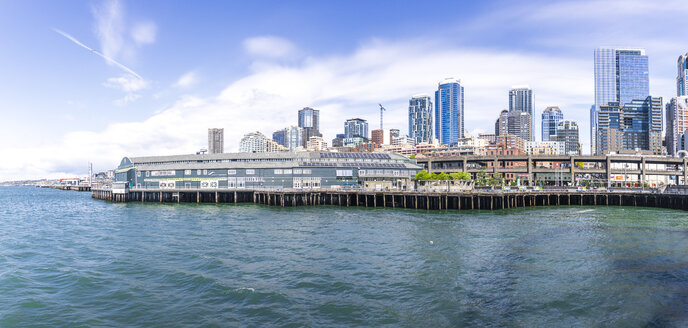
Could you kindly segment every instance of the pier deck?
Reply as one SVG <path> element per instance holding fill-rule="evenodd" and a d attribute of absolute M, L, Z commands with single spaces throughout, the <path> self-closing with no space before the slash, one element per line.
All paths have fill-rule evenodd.
<path fill-rule="evenodd" d="M 92 189 L 92 198 L 116 202 L 197 203 L 252 203 L 284 207 L 327 205 L 347 207 L 351 206 L 435 210 L 496 210 L 525 207 L 565 205 L 592 206 L 626 206 L 649 207 L 688 210 L 688 194 L 670 194 L 639 192 L 601 192 L 579 191 L 487 192 L 465 192 L 461 193 L 381 191 L 299 190 L 250 190 L 206 189 L 200 190 L 178 189 L 133 189 L 125 193 L 114 193 L 109 189 Z"/>

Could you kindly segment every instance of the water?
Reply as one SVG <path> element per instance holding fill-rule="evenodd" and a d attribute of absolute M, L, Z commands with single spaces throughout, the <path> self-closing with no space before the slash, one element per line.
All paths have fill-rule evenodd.
<path fill-rule="evenodd" d="M 452 326 L 628 326 L 688 326 L 688 213 L 680 211 L 607 207 L 557 207 L 487 212 L 457 212 L 325 207 L 275 208 L 246 204 L 114 204 L 90 199 L 90 194 L 46 189 L 13 187 L 0 189 L 0 327 L 63 326 L 76 327 L 107 326 L 221 326 L 288 326 L 391 326 L 447 327 Z"/>

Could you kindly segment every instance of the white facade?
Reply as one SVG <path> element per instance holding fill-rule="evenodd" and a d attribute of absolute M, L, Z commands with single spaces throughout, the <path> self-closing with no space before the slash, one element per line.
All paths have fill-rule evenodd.
<path fill-rule="evenodd" d="M 527 154 L 532 155 L 565 155 L 565 143 L 558 141 L 525 141 L 525 150 Z"/>
<path fill-rule="evenodd" d="M 666 131 L 665 142 L 668 155 L 676 156 L 679 151 L 688 149 L 688 144 L 684 141 L 688 139 L 688 96 L 683 96 L 681 97 L 673 97 L 666 105 Z"/>
<path fill-rule="evenodd" d="M 287 151 L 288 149 L 274 141 L 265 137 L 262 133 L 257 131 L 246 134 L 241 140 L 240 143 L 239 152 L 252 153 L 272 152 L 283 151 Z"/>

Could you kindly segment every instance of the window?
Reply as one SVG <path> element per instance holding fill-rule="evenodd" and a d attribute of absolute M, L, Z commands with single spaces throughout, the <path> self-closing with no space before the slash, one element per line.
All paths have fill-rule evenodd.
<path fill-rule="evenodd" d="M 292 169 L 284 169 L 283 172 L 285 174 L 290 174 L 288 175 L 292 174 Z"/>
<path fill-rule="evenodd" d="M 312 174 L 312 170 L 310 169 L 303 169 L 303 174 Z"/>
<path fill-rule="evenodd" d="M 191 175 L 191 170 L 185 170 L 184 173 L 186 175 Z"/>
<path fill-rule="evenodd" d="M 304 173 L 302 171 L 302 169 L 293 169 L 293 174 L 300 174 Z"/>
<path fill-rule="evenodd" d="M 146 171 L 146 177 L 149 177 L 150 175 L 150 171 Z"/>
<path fill-rule="evenodd" d="M 203 171 L 203 175 L 207 175 L 207 171 L 205 168 Z"/>
<path fill-rule="evenodd" d="M 199 168 L 199 170 L 197 170 L 196 174 L 199 175 L 201 175 L 201 171 L 202 172 Z"/>
<path fill-rule="evenodd" d="M 283 172 L 283 170 L 281 169 L 274 169 L 274 174 L 277 175 L 281 175 Z"/>
<path fill-rule="evenodd" d="M 249 175 L 253 175 L 255 174 L 255 170 L 253 169 L 246 169 L 246 174 Z"/>
<path fill-rule="evenodd" d="M 141 173 L 139 170 L 136 174 L 137 177 L 141 177 Z"/>
<path fill-rule="evenodd" d="M 229 175 L 236 175 L 236 170 L 228 170 L 227 173 Z"/>

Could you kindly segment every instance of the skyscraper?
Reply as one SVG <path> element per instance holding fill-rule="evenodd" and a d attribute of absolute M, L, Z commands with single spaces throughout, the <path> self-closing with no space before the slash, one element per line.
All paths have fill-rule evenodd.
<path fill-rule="evenodd" d="M 557 126 L 559 122 L 563 119 L 563 114 L 559 107 L 554 106 L 545 108 L 542 114 L 542 141 L 549 141 L 556 140 Z M 551 139 L 553 137 L 556 139 Z"/>
<path fill-rule="evenodd" d="M 661 131 L 662 127 L 662 98 L 649 96 L 643 100 L 634 100 L 621 106 L 616 102 L 611 102 L 606 105 L 602 105 L 597 113 L 597 154 L 605 154 L 622 151 L 645 151 L 659 155 L 662 151 Z"/>
<path fill-rule="evenodd" d="M 448 78 L 438 83 L 438 89 L 435 93 L 435 114 L 434 121 L 435 127 L 434 134 L 441 144 L 450 145 L 456 144 L 459 138 L 464 138 L 464 89 L 461 85 L 460 79 Z"/>
<path fill-rule="evenodd" d="M 368 139 L 368 124 L 366 120 L 358 118 L 353 118 L 345 121 L 344 127 L 345 129 L 344 138 L 354 138 L 358 137 Z"/>
<path fill-rule="evenodd" d="M 677 81 L 677 96 L 688 96 L 688 53 L 684 54 L 686 55 L 679 56 L 677 66 L 678 70 Z"/>
<path fill-rule="evenodd" d="M 500 136 L 510 135 L 520 137 L 523 141 L 527 141 L 531 139 L 530 131 L 532 131 L 530 124 L 531 120 L 530 116 L 527 112 L 519 111 L 511 111 L 503 110 L 500 114 L 500 116 L 497 120 L 495 126 L 495 135 Z"/>
<path fill-rule="evenodd" d="M 512 87 L 509 91 L 509 111 L 519 111 L 529 113 L 531 121 L 529 125 L 530 125 L 531 130 L 534 125 L 533 122 L 533 91 L 526 84 L 521 86 L 516 86 Z M 531 139 L 523 139 L 529 141 L 534 141 L 532 130 L 529 134 Z"/>
<path fill-rule="evenodd" d="M 577 122 L 570 120 L 561 120 L 557 125 L 556 140 L 564 143 L 565 153 L 569 155 L 579 155 L 580 153 L 579 130 Z"/>
<path fill-rule="evenodd" d="M 688 150 L 688 96 L 673 97 L 666 105 L 666 131 L 665 142 L 668 155 L 675 156 L 681 150 Z"/>
<path fill-rule="evenodd" d="M 310 137 L 315 136 L 323 137 L 319 130 L 319 110 L 314 109 L 309 107 L 306 107 L 298 111 L 298 127 L 303 129 L 303 133 L 301 141 L 302 142 L 301 146 L 306 147 L 306 144 Z"/>
<path fill-rule="evenodd" d="M 223 153 L 224 135 L 223 137 L 224 128 L 208 128 L 208 152 L 211 154 L 219 153 Z"/>
<path fill-rule="evenodd" d="M 617 103 L 617 105 L 623 105 L 631 102 L 634 100 L 645 100 L 649 95 L 649 79 L 648 58 L 645 54 L 645 50 L 638 48 L 623 48 L 601 47 L 594 50 L 595 107 L 594 110 L 597 113 L 591 113 L 591 118 L 598 116 L 601 107 L 610 103 Z M 593 153 L 602 153 L 595 147 L 600 142 L 596 142 L 593 147 Z M 591 130 L 591 136 L 597 131 Z M 596 125 L 591 123 L 591 129 Z"/>
<path fill-rule="evenodd" d="M 423 142 L 431 143 L 433 138 L 433 119 L 432 115 L 433 105 L 430 96 L 423 94 L 413 96 L 409 101 L 409 137 L 413 139 L 416 144 Z"/>

